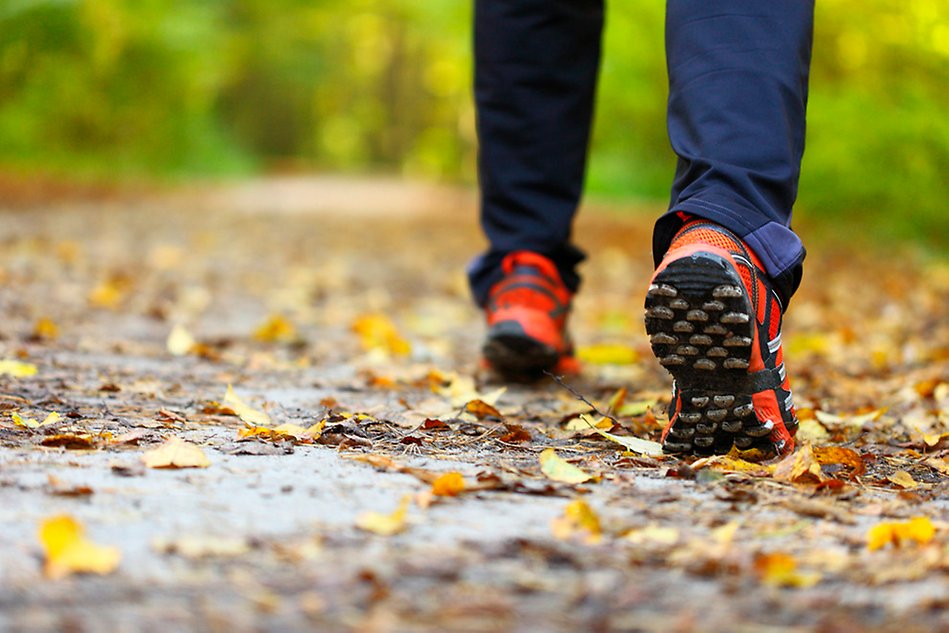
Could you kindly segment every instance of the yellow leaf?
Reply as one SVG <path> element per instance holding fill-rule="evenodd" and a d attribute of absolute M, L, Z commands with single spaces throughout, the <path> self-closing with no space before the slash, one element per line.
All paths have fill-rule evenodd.
<path fill-rule="evenodd" d="M 15 377 L 28 377 L 37 374 L 37 367 L 32 364 L 8 359 L 4 359 L 0 361 L 0 375 L 9 375 Z"/>
<path fill-rule="evenodd" d="M 797 451 L 786 457 L 775 466 L 773 473 L 774 479 L 791 483 L 813 479 L 821 482 L 827 479 L 821 469 L 821 465 L 815 456 L 813 450 L 809 444 L 805 444 Z"/>
<path fill-rule="evenodd" d="M 627 396 L 627 389 L 624 387 L 620 387 L 607 402 L 608 412 L 617 412 L 623 404 Z"/>
<path fill-rule="evenodd" d="M 357 517 L 356 526 L 361 529 L 367 531 L 383 536 L 390 536 L 403 531 L 406 526 L 406 520 L 408 508 L 411 501 L 411 496 L 406 495 L 401 500 L 398 508 L 390 514 L 385 514 L 374 512 L 366 512 Z"/>
<path fill-rule="evenodd" d="M 578 358 L 583 362 L 596 365 L 627 365 L 634 364 L 639 361 L 639 355 L 636 350 L 626 345 L 611 343 L 604 343 L 588 346 L 582 346 L 578 348 L 577 353 Z"/>
<path fill-rule="evenodd" d="M 612 428 L 613 421 L 605 417 L 600 417 L 594 423 L 592 416 L 580 416 L 569 420 L 563 428 L 568 431 L 586 431 L 599 429 L 603 430 Z"/>
<path fill-rule="evenodd" d="M 871 527 L 867 534 L 867 546 L 871 551 L 883 548 L 888 544 L 900 547 L 913 541 L 921 545 L 929 543 L 935 535 L 935 527 L 927 516 L 919 516 L 903 522 L 883 522 Z"/>
<path fill-rule="evenodd" d="M 353 322 L 352 329 L 359 337 L 363 347 L 367 351 L 378 350 L 392 354 L 405 356 L 409 354 L 411 350 L 409 343 L 400 335 L 395 325 L 386 315 L 376 313 L 361 316 Z"/>
<path fill-rule="evenodd" d="M 590 420 L 590 416 L 584 414 L 579 417 L 584 420 L 600 435 L 609 440 L 624 446 L 629 451 L 648 456 L 658 456 L 662 455 L 662 447 L 659 443 L 628 436 L 619 436 L 602 430 Z"/>
<path fill-rule="evenodd" d="M 792 587 L 807 588 L 816 584 L 821 580 L 821 575 L 815 572 L 805 573 L 798 571 L 796 560 L 788 554 L 780 552 L 765 554 L 759 554 L 754 561 L 754 569 L 761 580 L 766 584 L 777 587 Z"/>
<path fill-rule="evenodd" d="M 39 422 L 32 418 L 22 418 L 18 412 L 13 412 L 11 416 L 15 424 L 18 426 L 31 429 L 35 429 L 54 424 L 60 420 L 60 416 L 58 413 L 54 412 L 49 413 L 43 421 Z"/>
<path fill-rule="evenodd" d="M 833 430 L 858 429 L 864 426 L 864 424 L 878 420 L 887 410 L 886 407 L 863 414 L 850 416 L 841 416 L 819 410 L 814 412 L 818 421 L 828 429 Z"/>
<path fill-rule="evenodd" d="M 53 320 L 46 317 L 40 317 L 34 325 L 33 334 L 34 339 L 52 340 L 58 337 L 59 332 L 58 327 Z"/>
<path fill-rule="evenodd" d="M 716 471 L 723 472 L 743 472 L 763 476 L 771 473 L 774 469 L 774 465 L 766 465 L 748 461 L 740 457 L 740 451 L 734 447 L 725 455 L 719 455 L 702 458 L 693 462 L 692 466 L 693 470 L 699 470 L 703 468 L 709 468 Z"/>
<path fill-rule="evenodd" d="M 622 406 L 618 409 L 618 415 L 622 417 L 633 417 L 646 414 L 658 401 L 654 398 L 635 402 L 627 403 Z"/>
<path fill-rule="evenodd" d="M 439 496 L 456 496 L 465 490 L 465 482 L 462 473 L 451 471 L 440 476 L 432 483 L 432 494 Z"/>
<path fill-rule="evenodd" d="M 555 537 L 564 540 L 576 536 L 582 536 L 584 541 L 591 544 L 599 542 L 602 537 L 602 528 L 599 518 L 589 505 L 580 498 L 571 502 L 566 506 L 563 516 L 555 518 L 551 524 L 551 528 Z"/>
<path fill-rule="evenodd" d="M 919 485 L 909 473 L 903 470 L 899 470 L 887 476 L 887 480 L 905 489 L 909 490 L 917 488 Z"/>
<path fill-rule="evenodd" d="M 262 342 L 280 342 L 291 341 L 296 338 L 296 328 L 291 322 L 281 315 L 272 315 L 255 330 L 253 334 L 253 338 Z"/>
<path fill-rule="evenodd" d="M 228 406 L 244 422 L 251 425 L 269 426 L 271 422 L 269 415 L 262 411 L 253 408 L 244 403 L 236 394 L 231 385 L 228 385 L 227 390 L 222 402 Z"/>
<path fill-rule="evenodd" d="M 830 435 L 826 428 L 819 422 L 815 419 L 808 418 L 800 420 L 796 438 L 799 443 L 816 444 L 826 443 L 830 438 Z"/>
<path fill-rule="evenodd" d="M 583 483 L 592 479 L 592 475 L 573 465 L 558 456 L 553 448 L 547 448 L 540 454 L 539 459 L 542 472 L 549 478 L 556 481 L 573 484 Z"/>
<path fill-rule="evenodd" d="M 39 529 L 39 539 L 45 553 L 45 573 L 47 577 L 55 579 L 61 578 L 73 573 L 93 573 L 102 575 L 110 573 L 118 566 L 121 555 L 117 548 L 98 545 L 85 538 L 83 525 L 68 515 L 50 517 L 42 522 Z"/>
<path fill-rule="evenodd" d="M 642 545 L 645 544 L 672 545 L 679 541 L 679 531 L 675 528 L 652 525 L 643 528 L 630 530 L 623 535 L 624 539 L 633 543 Z"/>
<path fill-rule="evenodd" d="M 146 466 L 150 468 L 204 468 L 210 466 L 210 461 L 200 447 L 173 436 L 160 446 L 143 454 L 142 459 Z"/>
<path fill-rule="evenodd" d="M 183 356 L 189 353 L 195 345 L 196 342 L 193 336 L 181 325 L 177 324 L 173 328 L 168 337 L 166 343 L 167 350 L 174 356 Z"/>
<path fill-rule="evenodd" d="M 304 435 L 315 441 L 321 437 L 327 422 L 325 418 L 319 422 L 310 426 L 305 430 Z"/>

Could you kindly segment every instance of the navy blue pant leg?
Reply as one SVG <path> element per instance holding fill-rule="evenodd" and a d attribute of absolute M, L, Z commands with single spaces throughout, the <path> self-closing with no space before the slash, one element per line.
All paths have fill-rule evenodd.
<path fill-rule="evenodd" d="M 813 15 L 813 0 L 667 0 L 667 56 L 670 84 L 669 137 L 679 158 L 669 212 L 657 222 L 652 245 L 658 263 L 682 222 L 680 211 L 716 221 L 742 236 L 760 257 L 784 298 L 788 299 L 800 282 L 804 247 L 789 227 L 804 143 L 804 127 Z M 603 17 L 601 0 L 477 0 L 475 12 L 475 93 L 478 115 L 479 169 L 482 197 L 482 225 L 492 247 L 468 269 L 475 300 L 483 304 L 490 286 L 500 278 L 499 262 L 507 252 L 530 249 L 552 257 L 572 290 L 580 283 L 573 267 L 584 257 L 570 242 L 570 230 L 582 188 Z"/>
<path fill-rule="evenodd" d="M 555 262 L 567 286 L 575 291 L 580 282 L 574 268 L 585 255 L 570 242 L 572 223 L 582 191 L 599 60 L 603 13 L 603 0 L 477 0 L 475 4 L 475 94 L 479 148 L 479 175 L 481 194 L 481 223 L 491 248 L 469 266 L 469 278 L 475 299 L 483 306 L 490 288 L 500 277 L 500 261 L 510 252 L 527 249 L 547 256 Z"/>
<path fill-rule="evenodd" d="M 805 135 L 805 118 L 813 23 L 814 0 L 669 0 L 667 4 L 666 42 L 669 79 L 668 130 L 673 149 L 679 157 L 669 212 L 657 222 L 652 246 L 657 265 L 682 221 L 679 211 L 715 221 L 741 236 L 761 260 L 786 303 L 800 282 L 805 251 L 799 238 L 790 229 L 791 211 L 796 195 Z"/>

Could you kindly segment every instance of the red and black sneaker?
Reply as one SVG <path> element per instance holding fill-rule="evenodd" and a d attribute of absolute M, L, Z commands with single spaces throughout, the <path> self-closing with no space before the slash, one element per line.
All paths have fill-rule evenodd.
<path fill-rule="evenodd" d="M 578 367 L 573 355 L 573 347 L 565 328 L 571 305 L 572 294 L 565 286 L 555 265 L 547 258 L 531 251 L 518 251 L 508 254 L 502 261 L 503 279 L 491 288 L 485 310 L 488 328 L 487 337 L 482 349 L 484 357 L 490 367 L 506 378 L 521 380 L 537 379 L 545 371 L 555 371 L 559 373 L 574 373 Z"/>
<path fill-rule="evenodd" d="M 662 435 L 663 451 L 671 453 L 727 453 L 732 447 L 761 450 L 780 455 L 792 452 L 797 424 L 781 346 L 782 305 L 757 257 L 737 236 L 717 224 L 701 219 L 688 222 L 677 234 L 651 280 L 645 303 L 645 321 L 653 352 L 674 379 L 669 422 Z"/>

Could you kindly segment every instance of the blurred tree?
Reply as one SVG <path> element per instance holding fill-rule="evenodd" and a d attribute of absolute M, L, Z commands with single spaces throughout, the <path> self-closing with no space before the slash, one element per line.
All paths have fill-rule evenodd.
<path fill-rule="evenodd" d="M 470 92 L 470 2 L 455 0 L 7 0 L 0 0 L 0 166 L 47 171 L 72 177 L 100 177 L 238 174 L 257 168 L 284 166 L 352 171 L 381 171 L 468 182 L 475 178 L 474 118 Z M 949 4 L 941 0 L 823 0 L 818 3 L 808 131 L 800 204 L 810 217 L 853 217 L 890 230 L 946 243 L 949 217 L 942 209 L 949 180 L 949 98 Z M 593 195 L 665 199 L 674 163 L 664 129 L 666 85 L 663 45 L 663 4 L 649 0 L 625 0 L 609 5 L 602 76 L 588 181 Z"/>

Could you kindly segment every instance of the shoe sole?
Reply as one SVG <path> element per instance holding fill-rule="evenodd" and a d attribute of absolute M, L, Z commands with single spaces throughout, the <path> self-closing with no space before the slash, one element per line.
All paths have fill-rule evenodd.
<path fill-rule="evenodd" d="M 487 338 L 482 348 L 483 355 L 493 369 L 506 378 L 521 380 L 535 380 L 541 377 L 544 371 L 551 371 L 557 364 L 561 356 L 555 348 L 527 335 L 519 323 L 512 321 L 498 322 L 490 328 Z"/>
<path fill-rule="evenodd" d="M 725 259 L 712 253 L 698 252 L 672 262 L 652 280 L 645 302 L 645 323 L 655 357 L 672 375 L 681 396 L 680 411 L 663 444 L 664 453 L 722 454 L 733 448 L 773 450 L 769 428 L 760 423 L 755 415 L 748 375 L 756 324 L 756 318 L 742 280 L 732 265 Z"/>

